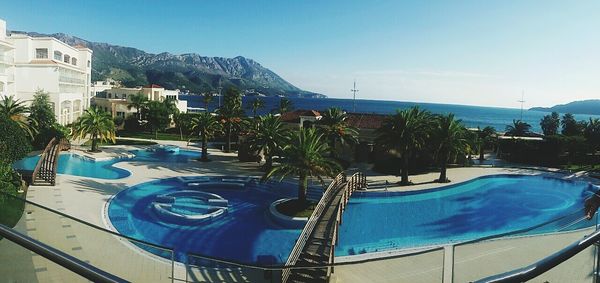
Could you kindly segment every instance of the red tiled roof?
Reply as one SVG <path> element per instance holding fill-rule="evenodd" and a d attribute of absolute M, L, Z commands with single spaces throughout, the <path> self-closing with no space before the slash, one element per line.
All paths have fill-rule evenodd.
<path fill-rule="evenodd" d="M 348 117 L 346 121 L 348 125 L 360 129 L 376 129 L 380 128 L 383 123 L 388 116 L 387 115 L 379 114 L 355 113 L 348 113 L 347 115 Z"/>
<path fill-rule="evenodd" d="M 148 85 L 142 87 L 144 88 L 163 88 L 162 86 L 155 84 L 150 84 Z"/>
<path fill-rule="evenodd" d="M 347 124 L 356 128 L 361 129 L 376 129 L 380 128 L 384 121 L 388 116 L 380 114 L 356 113 L 347 113 Z M 287 112 L 282 114 L 280 119 L 284 122 L 291 123 L 300 123 L 300 116 L 307 116 L 318 117 L 322 115 L 319 112 L 314 110 L 294 110 L 296 111 Z"/>
<path fill-rule="evenodd" d="M 300 121 L 300 116 L 319 117 L 322 115 L 317 111 L 313 110 L 296 110 L 294 111 L 288 112 L 281 114 L 281 118 L 280 116 L 281 121 L 291 123 L 299 123 Z"/>

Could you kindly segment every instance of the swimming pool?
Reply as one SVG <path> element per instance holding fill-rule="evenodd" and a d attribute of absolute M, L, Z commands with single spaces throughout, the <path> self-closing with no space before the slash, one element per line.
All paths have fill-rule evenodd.
<path fill-rule="evenodd" d="M 267 214 L 269 205 L 276 200 L 296 195 L 297 185 L 285 182 L 261 184 L 254 179 L 244 178 L 221 177 L 179 177 L 163 179 L 136 185 L 120 192 L 111 199 L 107 207 L 107 214 L 109 222 L 119 233 L 152 243 L 173 248 L 177 261 L 186 261 L 186 253 L 194 253 L 248 263 L 258 263 L 269 264 L 285 262 L 301 230 L 282 227 L 273 222 Z M 154 203 L 163 196 L 170 196 L 178 192 L 188 192 L 195 191 L 217 195 L 226 201 L 227 211 L 209 221 L 191 222 L 170 218 L 163 218 L 152 209 Z M 184 194 L 184 199 L 173 198 L 173 204 L 182 205 L 170 211 L 185 216 L 210 212 L 198 207 L 207 203 L 206 199 L 199 202 L 190 198 L 188 194 Z M 224 206 L 212 203 L 211 208 Z M 150 249 L 144 248 L 149 251 L 161 255 Z M 214 200 L 218 198 L 207 197 Z"/>
<path fill-rule="evenodd" d="M 358 192 L 353 195 L 343 215 L 343 224 L 340 228 L 339 241 L 336 247 L 336 255 L 343 256 L 397 249 L 435 245 L 472 240 L 528 228 L 581 210 L 584 199 L 590 195 L 587 183 L 561 180 L 556 178 L 537 176 L 511 175 L 494 175 L 479 178 L 466 182 L 440 188 L 419 192 L 388 193 L 376 192 Z M 593 225 L 593 223 L 585 221 L 567 229 L 571 230 Z M 550 226 L 535 230 L 535 234 L 554 231 L 555 227 Z"/>
<path fill-rule="evenodd" d="M 510 175 L 493 175 L 479 178 L 466 182 L 420 192 L 356 192 L 351 199 L 343 216 L 336 253 L 337 257 L 399 249 L 437 245 L 478 239 L 532 227 L 551 220 L 580 211 L 582 202 L 590 193 L 587 183 L 570 181 L 540 176 Z M 145 241 L 174 248 L 177 260 L 185 261 L 187 252 L 248 263 L 285 263 L 301 229 L 279 227 L 267 217 L 268 206 L 275 200 L 295 195 L 296 185 L 287 183 L 272 183 L 268 186 L 252 182 L 239 181 L 242 187 L 233 187 L 229 184 L 218 183 L 223 177 L 180 177 L 159 180 L 137 185 L 118 193 L 109 203 L 107 210 L 108 220 L 118 232 Z M 192 225 L 186 221 L 161 218 L 149 209 L 159 196 L 194 190 L 219 195 L 228 202 L 227 212 L 208 222 L 203 221 Z M 185 205 L 182 210 L 175 209 L 171 210 L 184 215 L 203 213 L 215 210 L 205 210 L 206 199 L 199 203 L 192 199 L 174 199 L 172 203 Z M 556 227 L 546 226 L 531 233 L 556 232 Z M 571 230 L 593 225 L 593 222 L 582 222 L 567 229 Z M 202 183 L 195 184 L 195 179 Z M 159 253 L 146 248 L 150 252 Z"/>
<path fill-rule="evenodd" d="M 176 151 L 158 150 L 154 148 L 129 151 L 136 156 L 132 158 L 125 157 L 108 160 L 97 161 L 71 153 L 61 153 L 59 157 L 57 172 L 59 174 L 63 174 L 104 179 L 118 179 L 127 177 L 131 174 L 129 171 L 112 166 L 119 162 L 127 161 L 136 162 L 155 162 L 178 163 L 185 163 L 200 157 L 200 153 L 196 151 L 180 150 Z M 13 167 L 19 169 L 34 170 L 40 156 L 38 155 L 24 158 L 14 163 Z"/>

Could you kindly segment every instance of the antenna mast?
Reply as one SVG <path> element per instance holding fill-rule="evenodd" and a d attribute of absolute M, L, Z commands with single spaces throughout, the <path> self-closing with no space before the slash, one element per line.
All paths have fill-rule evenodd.
<path fill-rule="evenodd" d="M 352 88 L 351 91 L 352 93 L 353 91 L 353 111 L 355 114 L 356 110 L 356 93 L 360 90 L 356 89 L 356 80 L 354 80 L 353 90 Z"/>
<path fill-rule="evenodd" d="M 523 121 L 523 105 L 525 101 L 524 98 L 524 89 L 522 92 L 522 96 L 521 100 L 517 101 L 521 103 L 521 107 L 520 120 Z"/>

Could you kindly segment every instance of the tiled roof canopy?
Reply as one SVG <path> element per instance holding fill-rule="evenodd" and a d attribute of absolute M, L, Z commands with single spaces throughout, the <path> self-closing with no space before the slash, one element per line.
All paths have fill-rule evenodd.
<path fill-rule="evenodd" d="M 380 114 L 354 113 L 347 113 L 347 121 L 348 125 L 355 127 L 359 129 L 376 129 L 380 127 L 384 121 L 388 116 Z M 300 123 L 300 116 L 317 117 L 321 116 L 320 112 L 313 110 L 297 110 L 289 112 L 283 113 L 281 116 L 281 121 L 289 123 Z"/>
<path fill-rule="evenodd" d="M 142 87 L 144 88 L 163 88 L 162 86 L 155 84 L 150 84 L 148 85 Z"/>

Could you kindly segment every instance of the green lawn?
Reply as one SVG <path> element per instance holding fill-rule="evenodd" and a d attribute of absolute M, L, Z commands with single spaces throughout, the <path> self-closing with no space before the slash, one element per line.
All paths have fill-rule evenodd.
<path fill-rule="evenodd" d="M 600 164 L 588 165 L 574 164 L 570 164 L 572 165 L 565 165 L 561 168 L 566 169 L 576 172 L 579 171 L 591 171 L 600 172 Z"/>
<path fill-rule="evenodd" d="M 301 203 L 294 199 L 286 202 L 283 202 L 277 205 L 276 208 L 279 212 L 285 215 L 295 217 L 310 217 L 315 209 L 316 204 L 315 202 Z"/>
<path fill-rule="evenodd" d="M 106 143 L 101 142 L 98 144 L 102 146 L 121 145 L 155 145 L 158 143 L 151 141 L 141 141 L 137 140 L 119 139 L 117 137 L 115 145 L 114 144 L 110 142 Z M 84 146 L 91 146 L 91 141 L 84 142 Z"/>
<path fill-rule="evenodd" d="M 138 138 L 142 139 L 163 140 L 171 140 L 180 141 L 180 134 L 159 132 L 156 139 L 154 134 L 153 133 L 145 132 L 131 132 L 119 131 L 116 136 L 123 137 Z M 183 135 L 183 140 L 187 140 L 187 136 Z"/>

